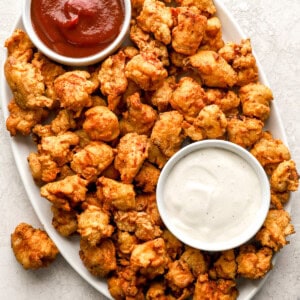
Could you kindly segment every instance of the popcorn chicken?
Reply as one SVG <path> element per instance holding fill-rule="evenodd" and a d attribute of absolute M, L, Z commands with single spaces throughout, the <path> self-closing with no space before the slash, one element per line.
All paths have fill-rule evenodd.
<path fill-rule="evenodd" d="M 289 201 L 290 197 L 290 192 L 285 192 L 279 193 L 281 192 L 276 192 L 271 189 L 271 204 L 274 208 L 279 209 L 283 209 L 285 204 Z"/>
<path fill-rule="evenodd" d="M 15 229 L 11 236 L 11 245 L 15 256 L 18 262 L 22 265 L 24 269 L 37 269 L 49 266 L 55 259 L 59 252 L 56 246 L 53 242 L 49 237 L 46 232 L 40 229 L 34 229 L 31 225 L 24 223 L 20 223 Z"/>
<path fill-rule="evenodd" d="M 224 46 L 224 43 L 222 35 L 222 25 L 219 18 L 215 16 L 214 16 L 207 19 L 207 26 L 206 26 L 203 38 L 201 42 L 200 49 L 203 50 L 212 50 L 217 52 L 218 50 Z"/>
<path fill-rule="evenodd" d="M 155 190 L 158 180 L 160 174 L 160 170 L 150 163 L 146 161 L 145 161 L 143 165 L 138 173 L 135 177 L 135 183 L 137 187 L 142 188 L 143 192 L 147 193 L 151 192 L 155 192 Z"/>
<path fill-rule="evenodd" d="M 190 7 L 193 6 L 197 7 L 200 11 L 202 13 L 209 16 L 214 15 L 216 12 L 216 8 L 213 2 L 213 0 L 176 0 L 176 3 L 180 5 L 181 6 L 186 6 Z"/>

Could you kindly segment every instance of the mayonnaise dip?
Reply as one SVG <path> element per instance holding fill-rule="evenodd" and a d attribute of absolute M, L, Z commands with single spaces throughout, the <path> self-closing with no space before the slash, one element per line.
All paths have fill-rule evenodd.
<path fill-rule="evenodd" d="M 177 237 L 186 237 L 206 243 L 223 243 L 237 238 L 250 227 L 252 226 L 258 212 L 261 208 L 263 195 L 262 190 L 262 185 L 256 171 L 250 163 L 238 154 L 229 150 L 218 147 L 211 147 L 209 148 L 197 149 L 180 158 L 168 172 L 161 190 L 161 195 L 165 212 L 168 217 L 168 223 L 172 225 L 176 229 Z"/>

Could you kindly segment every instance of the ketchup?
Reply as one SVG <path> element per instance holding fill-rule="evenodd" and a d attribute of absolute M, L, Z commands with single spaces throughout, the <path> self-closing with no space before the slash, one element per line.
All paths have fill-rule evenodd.
<path fill-rule="evenodd" d="M 106 48 L 118 35 L 121 29 L 122 24 L 124 20 L 124 5 L 122 0 L 32 0 L 31 9 L 31 18 L 34 29 L 39 37 L 49 48 L 62 55 L 75 58 L 89 56 L 94 54 Z"/>

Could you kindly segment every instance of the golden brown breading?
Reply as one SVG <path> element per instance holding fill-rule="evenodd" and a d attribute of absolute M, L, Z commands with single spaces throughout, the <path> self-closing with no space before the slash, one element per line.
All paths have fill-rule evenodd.
<path fill-rule="evenodd" d="M 176 3 L 181 6 L 188 6 L 188 7 L 192 6 L 196 6 L 200 11 L 202 13 L 206 15 L 210 16 L 216 13 L 216 8 L 213 2 L 213 0 L 176 0 Z"/>
<path fill-rule="evenodd" d="M 241 87 L 239 90 L 239 96 L 241 100 L 243 113 L 245 116 L 254 117 L 258 118 L 264 121 L 269 118 L 270 110 L 270 103 L 273 99 L 273 95 L 271 89 L 266 86 L 260 83 L 250 83 Z"/>
<path fill-rule="evenodd" d="M 109 273 L 113 271 L 117 268 L 116 257 L 116 252 L 114 244 L 111 239 L 106 239 L 98 244 L 93 246 L 85 239 L 80 239 L 80 249 L 79 254 L 82 261 L 85 266 L 89 271 L 93 275 L 99 277 L 106 277 Z"/>
<path fill-rule="evenodd" d="M 116 225 L 116 226 L 119 230 L 128 232 L 133 233 L 136 229 L 137 211 L 135 210 L 130 210 L 126 211 L 118 210 L 113 215 L 114 221 Z"/>
<path fill-rule="evenodd" d="M 151 91 L 155 90 L 162 85 L 165 78 L 167 78 L 168 74 L 167 70 L 165 69 L 163 64 L 157 57 L 155 53 L 148 51 L 144 51 L 139 54 L 133 57 L 126 65 L 125 69 L 125 73 L 126 77 L 132 80 L 142 89 L 147 91 Z"/>
<path fill-rule="evenodd" d="M 251 279 L 258 279 L 263 277 L 272 267 L 272 259 L 273 253 L 271 249 L 267 247 L 263 247 L 257 250 L 254 245 L 244 245 L 240 247 L 240 251 L 236 259 L 238 267 L 237 272 L 240 276 Z"/>
<path fill-rule="evenodd" d="M 150 143 L 148 153 L 148 160 L 152 163 L 158 166 L 159 169 L 162 169 L 163 165 L 164 166 L 168 159 L 168 157 L 162 153 L 162 152 L 150 139 Z"/>
<path fill-rule="evenodd" d="M 164 112 L 159 114 L 159 118 L 156 122 L 152 130 L 151 137 L 151 142 L 159 148 L 159 149 L 165 156 L 170 157 L 177 152 L 180 148 L 184 138 L 182 131 L 182 127 L 183 117 L 178 111 L 173 110 L 173 111 Z"/>
<path fill-rule="evenodd" d="M 41 187 L 41 196 L 44 197 L 51 202 L 55 206 L 64 210 L 69 211 L 74 208 L 80 203 L 85 200 L 87 189 L 86 187 L 88 182 L 80 177 L 78 174 L 69 176 L 68 176 L 61 180 L 53 182 L 48 183 Z"/>
<path fill-rule="evenodd" d="M 107 107 L 103 106 L 95 106 L 88 109 L 85 113 L 85 118 L 82 127 L 89 136 L 91 140 L 102 141 L 108 142 L 114 140 L 119 136 L 120 130 L 118 121 L 118 117 Z"/>
<path fill-rule="evenodd" d="M 144 31 L 153 33 L 156 39 L 166 44 L 170 44 L 171 40 L 171 28 L 173 25 L 173 20 L 171 11 L 171 7 L 166 7 L 164 3 L 160 1 L 152 0 L 145 0 L 143 6 L 142 10 L 140 14 L 136 19 L 138 24 Z"/>
<path fill-rule="evenodd" d="M 115 158 L 114 165 L 116 169 L 120 172 L 122 182 L 127 183 L 131 183 L 136 175 L 139 171 L 143 163 L 148 156 L 148 149 L 149 145 L 147 135 L 140 135 L 134 132 L 132 133 L 128 133 L 121 138 L 119 143 L 117 146 L 117 154 Z"/>
<path fill-rule="evenodd" d="M 72 170 L 83 177 L 89 181 L 96 181 L 98 177 L 101 173 L 103 171 L 111 164 L 114 159 L 114 150 L 110 146 L 105 143 L 98 141 L 93 141 L 84 147 L 85 148 L 80 149 L 74 154 L 70 165 Z"/>
<path fill-rule="evenodd" d="M 243 116 L 239 118 L 229 118 L 227 121 L 227 126 L 228 140 L 245 148 L 252 147 L 262 136 L 262 132 L 264 125 L 262 121 L 254 118 L 250 118 Z"/>
<path fill-rule="evenodd" d="M 279 209 L 283 209 L 284 205 L 289 201 L 290 197 L 290 192 L 284 192 L 282 193 L 276 192 L 271 189 L 271 204 L 274 208 Z"/>
<path fill-rule="evenodd" d="M 232 280 L 219 279 L 215 281 L 209 279 L 208 274 L 202 274 L 198 276 L 197 281 L 195 285 L 195 291 L 193 296 L 193 300 L 211 299 L 216 300 L 233 300 L 237 299 L 238 295 L 238 291 L 236 286 L 236 282 Z"/>
<path fill-rule="evenodd" d="M 224 43 L 222 35 L 222 25 L 219 18 L 215 16 L 207 19 L 207 24 L 204 35 L 200 47 L 201 50 L 212 50 L 217 52 L 218 50 L 224 46 Z"/>
<path fill-rule="evenodd" d="M 290 214 L 286 211 L 282 209 L 279 210 L 275 209 L 270 209 L 262 227 L 258 232 L 254 238 L 264 246 L 271 248 L 275 251 L 281 250 L 280 249 L 289 243 L 286 239 L 287 236 L 295 233 L 294 226 L 290 223 L 291 219 Z"/>
<path fill-rule="evenodd" d="M 120 253 L 127 256 L 130 255 L 134 247 L 134 246 L 138 244 L 138 240 L 136 236 L 126 231 L 117 230 L 117 251 L 120 257 Z"/>
<path fill-rule="evenodd" d="M 192 55 L 196 53 L 199 46 L 203 38 L 207 23 L 207 18 L 201 14 L 198 8 L 194 6 L 190 7 L 178 7 L 173 9 L 172 12 L 176 19 L 174 27 L 172 30 L 172 46 L 175 51 L 182 54 L 187 55 Z"/>
<path fill-rule="evenodd" d="M 159 226 L 155 225 L 155 220 L 152 219 L 151 215 L 145 212 L 138 212 L 136 216 L 136 221 L 135 219 L 136 225 L 135 234 L 138 239 L 143 241 L 147 241 L 152 240 L 162 235 L 162 231 Z"/>
<path fill-rule="evenodd" d="M 34 109 L 22 109 L 13 98 L 8 105 L 9 115 L 6 121 L 6 129 L 10 132 L 11 136 L 15 136 L 18 132 L 23 135 L 29 135 L 34 126 L 39 123 L 43 121 L 48 115 L 48 111 L 42 108 Z"/>
<path fill-rule="evenodd" d="M 164 239 L 165 243 L 166 250 L 169 257 L 173 260 L 177 259 L 182 254 L 183 250 L 183 243 L 174 236 L 168 229 L 164 229 L 163 231 L 162 238 Z"/>
<path fill-rule="evenodd" d="M 160 174 L 160 170 L 150 163 L 146 161 L 145 161 L 137 175 L 136 175 L 134 180 L 137 187 L 141 188 L 143 192 L 147 193 L 151 192 L 155 192 L 155 190 L 158 180 Z"/>
<path fill-rule="evenodd" d="M 40 229 L 34 229 L 31 225 L 24 223 L 20 223 L 15 229 L 11 236 L 11 246 L 13 250 L 15 256 L 18 262 L 26 269 L 38 269 L 44 267 L 46 267 L 54 261 L 56 257 L 59 252 L 56 246 L 53 242 L 49 237 L 46 232 Z"/>
<path fill-rule="evenodd" d="M 102 210 L 102 209 L 96 206 L 92 205 L 88 205 L 88 206 L 83 212 L 78 215 L 78 228 L 77 230 L 81 237 L 81 238 L 86 240 L 91 246 L 95 246 L 101 241 L 106 238 L 111 237 L 114 230 L 114 227 L 110 223 L 110 215 Z"/>
<path fill-rule="evenodd" d="M 206 99 L 206 95 L 204 90 L 196 80 L 190 77 L 182 77 L 179 81 L 174 90 L 170 99 L 170 103 L 173 109 L 181 113 L 187 121 L 192 122 L 198 115 L 201 110 L 205 105 Z"/>
<path fill-rule="evenodd" d="M 282 193 L 284 192 L 291 191 L 295 191 L 298 189 L 299 183 L 299 175 L 298 175 L 295 162 L 292 160 L 288 160 L 280 163 L 274 171 L 271 176 L 270 181 L 271 187 L 274 191 Z"/>
<path fill-rule="evenodd" d="M 204 85 L 211 87 L 215 87 L 224 88 L 231 87 L 235 85 L 237 81 L 237 74 L 233 69 L 219 54 L 214 51 L 210 50 L 200 50 L 195 54 L 188 57 L 185 61 L 185 65 L 199 73 Z"/>

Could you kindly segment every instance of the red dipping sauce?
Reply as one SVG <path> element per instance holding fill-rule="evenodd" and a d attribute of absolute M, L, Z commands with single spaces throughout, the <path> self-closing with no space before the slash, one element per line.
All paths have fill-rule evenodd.
<path fill-rule="evenodd" d="M 118 35 L 121 29 L 124 19 L 124 5 L 123 0 L 32 0 L 31 7 L 31 17 L 33 27 L 40 39 L 45 43 L 47 47 L 53 50 L 60 55 L 77 58 L 93 55 L 107 47 Z"/>

